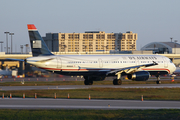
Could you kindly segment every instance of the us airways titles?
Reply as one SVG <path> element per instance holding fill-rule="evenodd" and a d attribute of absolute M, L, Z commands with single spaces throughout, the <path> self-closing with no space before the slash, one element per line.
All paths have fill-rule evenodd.
<path fill-rule="evenodd" d="M 157 60 L 157 58 L 153 56 L 138 56 L 136 57 L 132 56 L 127 57 L 131 60 L 137 60 L 135 59 L 142 60 Z"/>

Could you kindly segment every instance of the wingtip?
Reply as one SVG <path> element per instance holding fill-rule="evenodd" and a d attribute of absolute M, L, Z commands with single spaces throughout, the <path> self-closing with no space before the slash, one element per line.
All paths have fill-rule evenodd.
<path fill-rule="evenodd" d="M 27 24 L 28 30 L 37 30 L 37 29 L 34 24 Z"/>

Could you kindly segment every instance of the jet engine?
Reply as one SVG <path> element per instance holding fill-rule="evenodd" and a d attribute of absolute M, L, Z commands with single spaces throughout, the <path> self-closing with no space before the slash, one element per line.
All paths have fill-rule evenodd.
<path fill-rule="evenodd" d="M 130 79 L 136 81 L 145 81 L 149 79 L 150 75 L 150 73 L 146 71 L 140 71 L 136 72 L 132 74 L 128 74 L 128 79 Z"/>

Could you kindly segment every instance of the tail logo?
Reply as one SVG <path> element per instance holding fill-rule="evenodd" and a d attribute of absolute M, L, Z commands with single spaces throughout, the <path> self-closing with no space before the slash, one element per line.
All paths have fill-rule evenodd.
<path fill-rule="evenodd" d="M 42 40 L 34 40 L 33 43 L 33 48 L 42 48 L 41 41 Z"/>

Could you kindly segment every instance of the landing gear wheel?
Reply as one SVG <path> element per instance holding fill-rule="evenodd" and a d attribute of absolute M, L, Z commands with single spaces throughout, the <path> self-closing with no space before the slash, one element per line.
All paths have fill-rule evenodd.
<path fill-rule="evenodd" d="M 113 82 L 114 85 L 121 85 L 122 83 L 121 79 L 114 79 Z"/>
<path fill-rule="evenodd" d="M 116 79 L 113 80 L 113 85 L 116 85 L 117 81 L 116 83 Z"/>
<path fill-rule="evenodd" d="M 85 80 L 84 83 L 86 85 L 92 85 L 93 83 L 93 81 L 91 80 Z"/>
<path fill-rule="evenodd" d="M 161 81 L 157 80 L 159 81 L 156 81 L 156 84 L 161 84 Z"/>
<path fill-rule="evenodd" d="M 157 79 L 156 84 L 161 84 L 160 77 L 159 75 L 156 75 Z"/>

